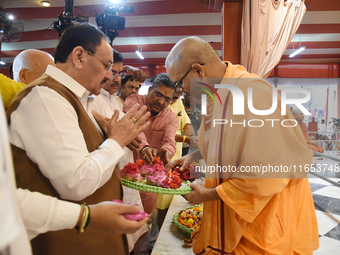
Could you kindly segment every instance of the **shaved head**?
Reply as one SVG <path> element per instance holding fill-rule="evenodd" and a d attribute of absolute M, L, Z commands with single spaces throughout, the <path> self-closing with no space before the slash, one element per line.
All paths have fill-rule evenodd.
<path fill-rule="evenodd" d="M 303 112 L 299 109 L 296 109 L 292 111 L 292 113 L 295 118 L 298 122 L 302 122 L 303 118 L 304 118 L 304 116 Z"/>
<path fill-rule="evenodd" d="M 302 112 L 302 111 L 298 109 L 294 109 L 292 112 L 294 116 L 301 112 Z"/>
<path fill-rule="evenodd" d="M 218 56 L 214 51 L 210 44 L 202 39 L 198 37 L 188 37 L 183 39 L 176 43 L 176 44 L 172 49 L 168 55 L 165 62 L 166 68 L 168 69 L 174 65 L 174 72 L 180 72 L 184 70 L 189 68 L 194 63 L 198 63 L 209 64 L 215 61 L 219 61 L 220 60 Z"/>
<path fill-rule="evenodd" d="M 190 86 L 190 79 L 200 79 L 201 81 L 209 84 L 211 82 L 215 84 L 220 82 L 224 76 L 226 69 L 226 65 L 216 53 L 209 43 L 198 37 L 194 37 L 185 38 L 176 43 L 176 45 L 171 50 L 166 59 L 165 65 L 168 73 L 173 82 L 180 86 L 187 95 L 190 95 Z M 209 78 L 214 78 L 218 80 L 213 81 Z"/>
<path fill-rule="evenodd" d="M 41 76 L 45 72 L 48 65 L 54 65 L 54 59 L 49 53 L 42 51 L 34 49 L 30 49 L 23 51 L 16 56 L 13 63 L 13 77 L 15 81 L 24 83 L 28 84 Z"/>

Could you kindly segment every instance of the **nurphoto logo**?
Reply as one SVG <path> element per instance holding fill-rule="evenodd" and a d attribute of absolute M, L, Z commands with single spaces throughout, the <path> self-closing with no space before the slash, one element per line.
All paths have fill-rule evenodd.
<path fill-rule="evenodd" d="M 301 88 L 281 88 L 281 115 L 286 115 L 286 105 L 293 104 L 305 114 L 303 115 L 312 115 L 302 104 L 308 102 L 311 98 L 311 93 L 307 89 Z M 215 89 L 216 88 L 222 88 L 230 90 L 233 97 L 233 115 L 244 115 L 244 97 L 243 93 L 240 88 L 233 85 L 225 84 L 215 84 L 215 88 L 212 87 L 206 84 L 197 82 L 209 88 L 217 97 L 222 105 L 221 99 L 219 95 Z M 248 94 L 247 99 L 248 97 L 247 104 L 250 112 L 256 115 L 270 115 L 276 110 L 278 102 L 278 88 L 273 88 L 272 96 L 273 102 L 271 108 L 266 110 L 258 110 L 254 108 L 253 103 L 253 94 L 252 89 L 253 88 L 249 87 L 247 92 Z M 202 93 L 201 98 L 201 105 L 202 115 L 207 115 L 207 95 Z M 288 93 L 298 93 L 306 95 L 304 98 L 287 98 Z M 198 87 L 197 88 L 202 90 L 206 92 L 213 100 L 215 104 L 217 103 L 212 93 L 205 89 Z"/>

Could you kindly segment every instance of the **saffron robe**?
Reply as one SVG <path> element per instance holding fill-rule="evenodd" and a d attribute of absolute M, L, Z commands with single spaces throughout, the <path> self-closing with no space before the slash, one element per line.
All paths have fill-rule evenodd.
<path fill-rule="evenodd" d="M 318 130 L 318 123 L 314 121 L 313 123 L 312 121 L 308 123 L 308 131 L 312 131 L 314 132 L 309 134 L 315 137 L 316 133 Z"/>
<path fill-rule="evenodd" d="M 192 233 L 193 243 L 193 250 L 195 254 L 240 254 L 244 255 L 313 254 L 313 250 L 317 249 L 319 245 L 318 228 L 311 190 L 307 178 L 296 177 L 306 177 L 306 173 L 299 174 L 292 172 L 276 176 L 282 178 L 263 178 L 263 176 L 272 177 L 258 173 L 229 173 L 225 174 L 206 172 L 205 188 L 215 188 L 220 198 L 204 202 L 203 217 L 201 227 Z M 296 120 L 288 110 L 286 115 L 281 115 L 280 97 L 275 113 L 265 116 L 253 115 L 245 105 L 245 115 L 232 115 L 233 107 L 233 97 L 228 89 L 218 89 L 217 92 L 221 98 L 223 105 L 215 104 L 208 100 L 207 115 L 203 117 L 199 137 L 199 148 L 207 166 L 234 166 L 238 170 L 246 166 L 255 166 L 259 167 L 263 165 L 281 166 L 312 164 L 312 153 L 307 147 L 301 130 L 289 120 Z M 271 108 L 272 102 L 272 86 L 256 75 L 247 73 L 243 67 L 229 63 L 222 84 L 233 84 L 242 90 L 246 103 L 247 88 L 252 86 L 254 106 L 256 110 L 265 110 Z M 250 127 L 247 122 L 251 119 L 255 119 L 267 122 L 261 127 Z M 213 119 L 225 119 L 229 120 L 228 124 L 213 126 Z M 280 119 L 273 123 L 274 127 L 265 119 Z M 245 120 L 245 124 L 229 125 L 231 121 L 241 123 Z M 291 123 L 290 127 L 282 127 L 281 120 L 286 126 Z"/>
<path fill-rule="evenodd" d="M 318 145 L 315 145 L 317 146 L 308 143 L 308 142 L 312 141 L 311 137 L 309 135 L 306 130 L 306 126 L 303 122 L 299 122 L 299 127 L 300 127 L 305 139 L 306 140 L 308 148 L 312 150 L 317 152 L 322 153 L 324 152 L 324 148 L 322 146 Z"/>

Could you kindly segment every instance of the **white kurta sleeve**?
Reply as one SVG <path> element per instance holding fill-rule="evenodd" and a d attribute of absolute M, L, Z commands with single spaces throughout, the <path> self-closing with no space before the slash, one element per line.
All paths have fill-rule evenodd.
<path fill-rule="evenodd" d="M 48 178 L 62 198 L 77 201 L 89 196 L 106 183 L 111 177 L 118 160 L 125 154 L 123 150 L 115 140 L 108 139 L 101 144 L 98 149 L 90 153 L 87 149 L 83 134 L 79 126 L 76 112 L 66 99 L 50 88 L 42 86 L 37 86 L 24 98 L 21 101 L 17 109 L 11 114 L 10 135 L 10 140 L 12 144 L 26 151 L 29 158 L 38 165 L 44 176 Z"/>
<path fill-rule="evenodd" d="M 80 214 L 81 206 L 77 204 L 56 199 L 56 198 L 49 196 L 36 192 L 32 192 L 18 188 L 17 190 L 17 194 L 25 225 L 30 239 L 34 238 L 37 235 L 48 231 L 52 231 L 64 229 L 69 229 L 74 228 L 76 224 Z"/>

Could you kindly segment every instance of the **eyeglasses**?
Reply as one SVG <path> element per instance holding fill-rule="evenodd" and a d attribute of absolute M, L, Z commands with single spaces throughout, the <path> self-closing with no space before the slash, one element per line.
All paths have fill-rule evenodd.
<path fill-rule="evenodd" d="M 182 82 L 184 79 L 192 69 L 192 64 L 190 68 L 180 80 L 181 81 L 175 82 L 174 83 L 175 88 L 176 87 L 180 87 Z M 205 64 L 200 64 L 202 66 Z"/>
<path fill-rule="evenodd" d="M 106 71 L 106 72 L 110 72 L 112 69 L 113 63 L 109 62 L 111 61 L 106 60 L 101 57 L 98 56 L 91 52 L 86 50 L 87 53 L 91 56 L 97 57 L 99 59 L 103 61 L 104 61 L 103 64 Z"/>
<path fill-rule="evenodd" d="M 120 73 L 119 73 L 114 70 L 112 70 L 112 73 L 113 77 L 120 76 L 121 79 L 123 79 L 127 76 L 126 75 L 124 72 Z"/>
<path fill-rule="evenodd" d="M 156 95 L 157 100 L 163 99 L 166 104 L 170 104 L 171 100 L 171 98 L 167 97 L 166 97 L 161 93 L 157 91 L 153 90 L 152 91 L 154 95 L 155 97 Z"/>

